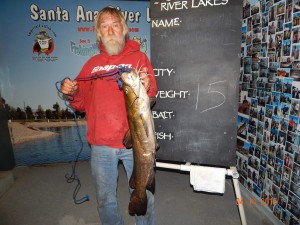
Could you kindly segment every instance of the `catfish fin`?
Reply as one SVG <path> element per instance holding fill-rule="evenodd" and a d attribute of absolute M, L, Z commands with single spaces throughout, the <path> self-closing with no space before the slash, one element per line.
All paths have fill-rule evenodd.
<path fill-rule="evenodd" d="M 149 97 L 149 102 L 151 110 L 152 109 L 156 102 L 156 97 Z"/>
<path fill-rule="evenodd" d="M 155 150 L 157 151 L 160 147 L 158 143 L 156 141 L 155 146 Z"/>
<path fill-rule="evenodd" d="M 141 198 L 139 197 L 136 190 L 134 190 L 131 195 L 128 210 L 130 215 L 134 216 L 135 215 L 139 215 L 137 216 L 144 215 L 145 215 L 147 210 L 147 201 L 148 203 L 146 192 L 145 195 Z"/>
<path fill-rule="evenodd" d="M 147 184 L 146 189 L 149 190 L 153 195 L 155 191 L 155 178 L 153 174 L 153 178 L 150 180 L 149 181 Z"/>
<path fill-rule="evenodd" d="M 126 148 L 132 148 L 132 142 L 130 130 L 129 128 L 128 130 L 125 134 L 123 139 L 123 143 Z"/>

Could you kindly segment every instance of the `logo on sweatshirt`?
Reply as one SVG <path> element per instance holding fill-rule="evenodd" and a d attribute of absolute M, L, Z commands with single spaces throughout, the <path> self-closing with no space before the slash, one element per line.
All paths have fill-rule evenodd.
<path fill-rule="evenodd" d="M 118 65 L 112 65 L 98 66 L 94 67 L 91 72 L 93 75 L 93 73 L 97 73 L 101 71 L 105 71 L 107 72 L 113 70 L 113 69 L 117 69 L 119 67 L 125 67 L 130 68 L 133 66 L 130 64 L 120 64 Z"/>

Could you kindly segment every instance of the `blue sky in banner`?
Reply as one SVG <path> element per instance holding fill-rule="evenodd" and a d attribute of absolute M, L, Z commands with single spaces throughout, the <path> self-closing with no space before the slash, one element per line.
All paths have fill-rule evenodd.
<path fill-rule="evenodd" d="M 90 57 L 98 52 L 94 28 L 94 21 L 89 21 L 89 15 L 93 16 L 95 12 L 106 6 L 118 7 L 127 15 L 131 39 L 135 38 L 138 41 L 142 43 L 141 48 L 150 58 L 150 27 L 148 10 L 149 2 L 125 1 L 103 1 L 91 0 L 87 1 L 79 0 L 58 1 L 38 0 L 34 1 L 4 0 L 1 5 L 0 24 L 0 91 L 1 95 L 10 106 L 22 108 L 29 105 L 35 111 L 40 104 L 44 110 L 51 109 L 57 101 L 62 108 L 66 108 L 63 101 L 59 99 L 55 86 L 55 82 L 61 80 L 65 77 L 75 78 L 82 66 Z"/>

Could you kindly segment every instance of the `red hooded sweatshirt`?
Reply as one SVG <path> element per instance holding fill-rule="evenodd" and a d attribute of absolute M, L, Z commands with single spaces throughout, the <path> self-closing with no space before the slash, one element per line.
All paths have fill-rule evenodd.
<path fill-rule="evenodd" d="M 74 109 L 81 111 L 85 111 L 87 116 L 87 125 L 88 129 L 87 134 L 87 140 L 89 144 L 96 145 L 103 145 L 115 148 L 124 148 L 123 139 L 126 132 L 129 129 L 123 92 L 118 85 L 117 81 L 111 77 L 94 79 L 95 80 L 80 81 L 80 79 L 92 76 L 98 74 L 103 74 L 114 70 L 121 65 L 131 68 L 135 68 L 138 70 L 145 67 L 148 68 L 148 72 L 151 83 L 150 89 L 147 94 L 152 97 L 156 97 L 157 87 L 156 82 L 152 66 L 144 53 L 140 51 L 140 45 L 136 42 L 129 39 L 126 43 L 124 48 L 119 55 L 109 56 L 106 52 L 103 45 L 100 45 L 101 53 L 92 57 L 86 62 L 78 76 L 76 77 L 79 88 L 78 92 L 74 96 L 74 100 L 69 102 Z"/>

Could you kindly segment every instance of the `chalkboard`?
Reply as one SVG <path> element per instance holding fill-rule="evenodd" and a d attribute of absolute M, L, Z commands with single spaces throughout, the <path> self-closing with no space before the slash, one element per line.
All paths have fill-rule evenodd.
<path fill-rule="evenodd" d="M 235 159 L 237 128 L 237 110 L 240 69 L 241 36 L 242 16 L 242 0 L 217 0 L 151 1 L 151 61 L 154 67 L 158 86 L 157 102 L 153 110 L 153 115 L 155 123 L 156 135 L 160 148 L 157 153 L 157 160 L 176 161 L 227 167 L 235 165 Z"/>

